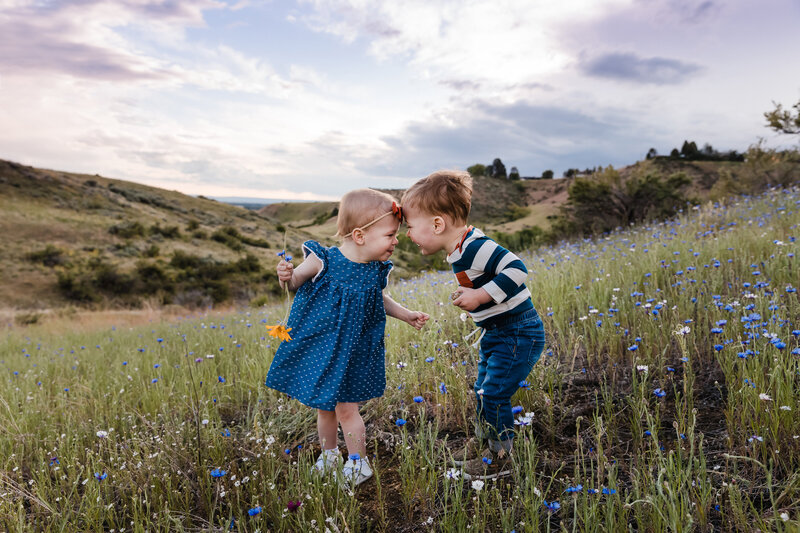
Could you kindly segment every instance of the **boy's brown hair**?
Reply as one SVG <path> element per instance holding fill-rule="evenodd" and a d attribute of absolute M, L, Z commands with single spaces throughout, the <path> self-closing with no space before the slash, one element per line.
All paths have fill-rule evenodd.
<path fill-rule="evenodd" d="M 468 172 L 453 170 L 439 170 L 416 182 L 403 194 L 401 205 L 418 208 L 431 215 L 449 215 L 455 224 L 466 224 L 471 207 L 472 187 L 472 178 Z"/>
<path fill-rule="evenodd" d="M 349 234 L 356 228 L 363 226 L 383 214 L 392 211 L 392 204 L 396 202 L 395 198 L 388 194 L 377 190 L 364 188 L 350 191 L 341 198 L 338 210 L 337 227 L 336 237 L 342 239 Z"/>

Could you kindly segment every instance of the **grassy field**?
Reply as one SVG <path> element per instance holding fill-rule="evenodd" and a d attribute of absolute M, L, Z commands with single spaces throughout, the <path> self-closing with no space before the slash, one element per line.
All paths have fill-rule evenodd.
<path fill-rule="evenodd" d="M 800 192 L 796 187 L 693 209 L 674 220 L 521 254 L 531 272 L 528 282 L 548 333 L 548 347 L 512 404 L 520 406 L 513 475 L 481 485 L 467 481 L 448 463 L 448 453 L 471 434 L 477 352 L 463 339 L 473 328 L 448 301 L 454 284 L 450 273 L 430 273 L 391 284 L 388 291 L 405 305 L 431 312 L 432 319 L 421 333 L 390 318 L 387 329 L 387 388 L 384 396 L 363 405 L 375 477 L 351 493 L 329 478 L 308 474 L 317 453 L 314 412 L 262 385 L 277 344 L 264 327 L 282 319 L 286 308 L 265 308 L 216 316 L 187 316 L 137 327 L 108 326 L 96 332 L 48 332 L 41 326 L 8 330 L 0 344 L 0 367 L 5 379 L 0 404 L 0 526 L 8 531 L 624 531 L 797 531 L 800 526 L 800 304 L 797 293 Z"/>

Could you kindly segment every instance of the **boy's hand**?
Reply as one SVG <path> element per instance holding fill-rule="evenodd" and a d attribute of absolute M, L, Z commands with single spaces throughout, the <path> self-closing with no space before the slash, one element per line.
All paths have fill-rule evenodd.
<path fill-rule="evenodd" d="M 282 259 L 277 266 L 277 273 L 279 280 L 282 284 L 291 281 L 293 274 L 294 268 L 292 264 Z"/>
<path fill-rule="evenodd" d="M 459 287 L 452 295 L 454 305 L 466 311 L 471 311 L 475 309 L 480 305 L 488 302 L 492 300 L 491 296 L 483 289 L 474 289 L 466 287 Z"/>
<path fill-rule="evenodd" d="M 407 323 L 419 330 L 422 328 L 429 318 L 429 315 L 425 313 L 417 311 L 410 311 L 409 315 L 407 319 Z"/>

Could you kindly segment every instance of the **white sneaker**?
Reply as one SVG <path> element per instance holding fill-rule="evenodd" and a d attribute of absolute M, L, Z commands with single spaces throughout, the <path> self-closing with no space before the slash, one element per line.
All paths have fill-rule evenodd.
<path fill-rule="evenodd" d="M 329 470 L 333 471 L 337 470 L 342 461 L 341 453 L 338 448 L 327 450 L 323 450 L 320 454 L 316 462 L 313 467 L 313 471 L 316 473 L 324 473 Z"/>
<path fill-rule="evenodd" d="M 354 487 L 366 481 L 373 476 L 373 471 L 367 459 L 356 458 L 358 459 L 348 459 L 344 464 L 342 471 L 344 481 L 352 487 Z"/>

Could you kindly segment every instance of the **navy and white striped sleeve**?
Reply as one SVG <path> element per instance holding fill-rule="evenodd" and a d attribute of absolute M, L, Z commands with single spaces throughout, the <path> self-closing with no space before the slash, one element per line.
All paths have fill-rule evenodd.
<path fill-rule="evenodd" d="M 495 277 L 490 281 L 482 286 L 497 304 L 507 300 L 520 292 L 524 285 L 528 272 L 523 262 L 518 256 L 494 242 L 495 248 L 486 264 L 485 271 L 494 273 Z"/>

